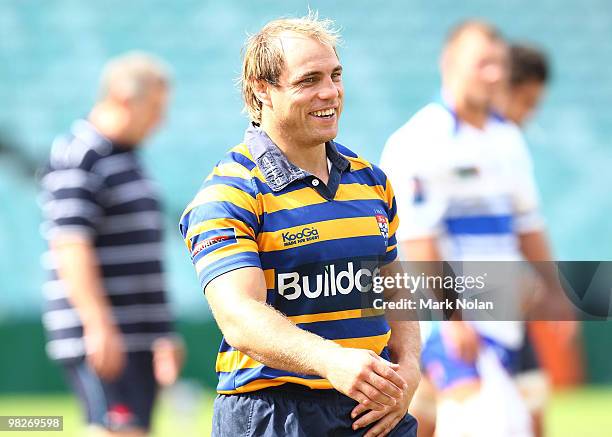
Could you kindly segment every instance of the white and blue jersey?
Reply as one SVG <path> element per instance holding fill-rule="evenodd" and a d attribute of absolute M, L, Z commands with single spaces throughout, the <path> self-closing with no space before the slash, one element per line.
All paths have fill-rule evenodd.
<path fill-rule="evenodd" d="M 381 157 L 381 166 L 392 182 L 395 190 L 398 213 L 403 219 L 396 233 L 398 241 L 435 237 L 442 259 L 450 261 L 492 261 L 521 260 L 518 234 L 540 230 L 544 226 L 538 207 L 538 197 L 529 154 L 521 133 L 517 126 L 492 113 L 481 129 L 460 121 L 447 100 L 441 99 L 424 107 L 388 139 Z M 510 349 L 518 348 L 522 339 L 522 327 L 520 322 L 471 322 L 482 335 L 492 339 Z"/>

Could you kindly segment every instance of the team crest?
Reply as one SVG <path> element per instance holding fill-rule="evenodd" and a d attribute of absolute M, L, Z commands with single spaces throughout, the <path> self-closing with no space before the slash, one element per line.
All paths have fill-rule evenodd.
<path fill-rule="evenodd" d="M 386 242 L 388 240 L 389 226 L 388 220 L 386 216 L 382 214 L 376 214 L 376 216 L 375 217 L 380 231 Z"/>

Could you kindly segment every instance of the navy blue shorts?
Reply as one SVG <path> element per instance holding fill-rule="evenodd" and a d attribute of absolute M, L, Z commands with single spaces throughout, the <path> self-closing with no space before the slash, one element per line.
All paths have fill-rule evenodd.
<path fill-rule="evenodd" d="M 84 359 L 76 361 L 64 363 L 64 368 L 68 382 L 78 398 L 86 414 L 86 420 L 88 424 L 100 426 L 112 431 L 122 431 L 137 428 L 149 431 L 153 406 L 158 387 L 154 377 L 151 352 L 133 352 L 127 354 L 127 362 L 122 374 L 115 380 L 110 382 L 102 379 L 93 371 Z"/>
<path fill-rule="evenodd" d="M 372 426 L 355 431 L 351 428 L 354 421 L 349 415 L 357 402 L 335 390 L 314 390 L 295 384 L 285 384 L 278 387 L 264 389 L 249 393 L 228 395 L 218 395 L 214 403 L 214 411 L 212 431 L 212 437 L 268 437 L 285 436 L 290 437 L 361 436 Z M 401 436 L 416 437 L 417 421 L 408 413 L 388 435 L 395 437 Z"/>

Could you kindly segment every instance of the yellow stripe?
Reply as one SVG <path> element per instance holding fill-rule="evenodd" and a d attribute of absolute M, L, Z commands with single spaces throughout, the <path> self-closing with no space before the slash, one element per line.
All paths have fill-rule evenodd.
<path fill-rule="evenodd" d="M 254 176 L 252 172 L 242 165 L 233 161 L 228 163 L 222 163 L 217 165 L 206 179 L 210 179 L 213 175 L 218 176 L 236 177 L 241 179 L 250 180 Z"/>
<path fill-rule="evenodd" d="M 352 183 L 354 184 L 341 184 L 338 188 L 335 199 L 340 201 L 344 200 L 348 201 L 357 200 L 385 200 L 384 188 L 380 185 L 371 186 L 367 184 Z"/>
<path fill-rule="evenodd" d="M 276 279 L 275 270 L 273 269 L 266 269 L 263 271 L 264 275 L 267 289 L 271 290 L 275 288 L 275 277 Z"/>
<path fill-rule="evenodd" d="M 291 383 L 301 384 L 313 389 L 331 389 L 334 387 L 325 379 L 313 379 L 315 380 L 301 378 L 293 376 L 284 376 L 272 379 L 261 379 L 255 380 L 243 386 L 239 387 L 235 390 L 229 390 L 225 391 L 221 390 L 216 390 L 220 394 L 232 394 L 256 391 L 264 388 L 278 386 L 288 382 Z"/>
<path fill-rule="evenodd" d="M 351 348 L 369 349 L 373 351 L 379 355 L 387 344 L 391 335 L 391 329 L 385 334 L 377 336 L 345 339 L 338 339 L 332 340 L 344 347 Z"/>
<path fill-rule="evenodd" d="M 230 152 L 232 152 L 240 154 L 244 156 L 249 160 L 253 162 L 254 162 L 254 160 L 252 156 L 246 143 L 240 143 L 232 148 L 231 150 L 230 148 Z"/>
<path fill-rule="evenodd" d="M 216 372 L 230 372 L 239 369 L 254 368 L 263 365 L 240 351 L 237 351 L 223 352 L 218 353 L 216 363 Z"/>
<path fill-rule="evenodd" d="M 368 308 L 366 309 L 359 309 L 331 312 L 293 316 L 287 318 L 296 324 L 303 323 L 311 323 L 315 322 L 328 321 L 366 317 L 370 317 L 385 314 L 383 309 Z"/>
<path fill-rule="evenodd" d="M 285 249 L 285 244 L 282 235 L 284 233 L 295 234 L 299 233 L 305 228 L 315 228 L 318 233 L 318 238 L 309 240 L 294 240 L 303 242 L 287 246 L 286 248 L 290 249 L 314 243 L 344 238 L 352 238 L 362 236 L 380 235 L 380 230 L 374 216 L 369 217 L 361 217 L 330 220 L 315 222 L 298 226 L 282 229 L 278 231 L 260 233 L 257 238 L 258 245 L 261 252 L 265 252 Z M 314 238 L 311 234 L 310 238 Z"/>
<path fill-rule="evenodd" d="M 369 162 L 364 159 L 357 157 L 357 158 L 344 155 L 343 156 L 350 162 L 351 168 L 352 171 L 359 170 L 366 168 L 372 168 L 372 166 Z"/>
<path fill-rule="evenodd" d="M 246 236 L 254 238 L 255 234 L 251 227 L 239 220 L 228 218 L 219 218 L 208 220 L 190 226 L 185 241 L 186 244 L 193 237 L 207 231 L 224 228 L 234 228 L 237 236 Z"/>
<path fill-rule="evenodd" d="M 198 274 L 208 265 L 211 264 L 220 259 L 242 253 L 249 252 L 258 253 L 257 246 L 253 240 L 243 238 L 237 241 L 239 243 L 223 246 L 206 255 L 196 263 L 195 267 Z"/>
<path fill-rule="evenodd" d="M 257 201 L 245 192 L 236 188 L 225 185 L 220 184 L 209 186 L 201 190 L 187 207 L 183 213 L 182 217 L 183 217 L 195 208 L 209 202 L 221 201 L 230 202 L 248 211 L 253 212 L 256 216 L 260 215 Z"/>
<path fill-rule="evenodd" d="M 397 245 L 397 244 L 389 246 L 388 246 L 386 250 L 387 253 L 395 249 Z"/>
<path fill-rule="evenodd" d="M 300 207 L 322 203 L 327 201 L 322 197 L 313 189 L 308 187 L 280 195 L 276 195 L 273 193 L 269 193 L 261 195 L 264 211 L 271 213 L 283 210 L 289 210 Z"/>

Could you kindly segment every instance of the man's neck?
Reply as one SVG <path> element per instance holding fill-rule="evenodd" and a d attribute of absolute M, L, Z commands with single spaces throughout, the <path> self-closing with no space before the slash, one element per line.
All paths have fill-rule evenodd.
<path fill-rule="evenodd" d="M 476 107 L 465 102 L 458 102 L 454 108 L 458 118 L 462 121 L 479 129 L 484 129 L 489 116 L 489 111 L 482 108 Z"/>
<path fill-rule="evenodd" d="M 115 144 L 122 144 L 126 145 L 134 143 L 130 139 L 121 116 L 111 105 L 105 104 L 98 104 L 93 108 L 88 117 L 88 121 L 92 124 L 99 133 Z"/>
<path fill-rule="evenodd" d="M 292 163 L 298 167 L 312 174 L 327 184 L 329 175 L 325 142 L 314 146 L 299 144 L 296 140 L 291 137 L 287 137 L 277 130 L 269 126 L 262 122 L 261 127 L 287 158 Z"/>

